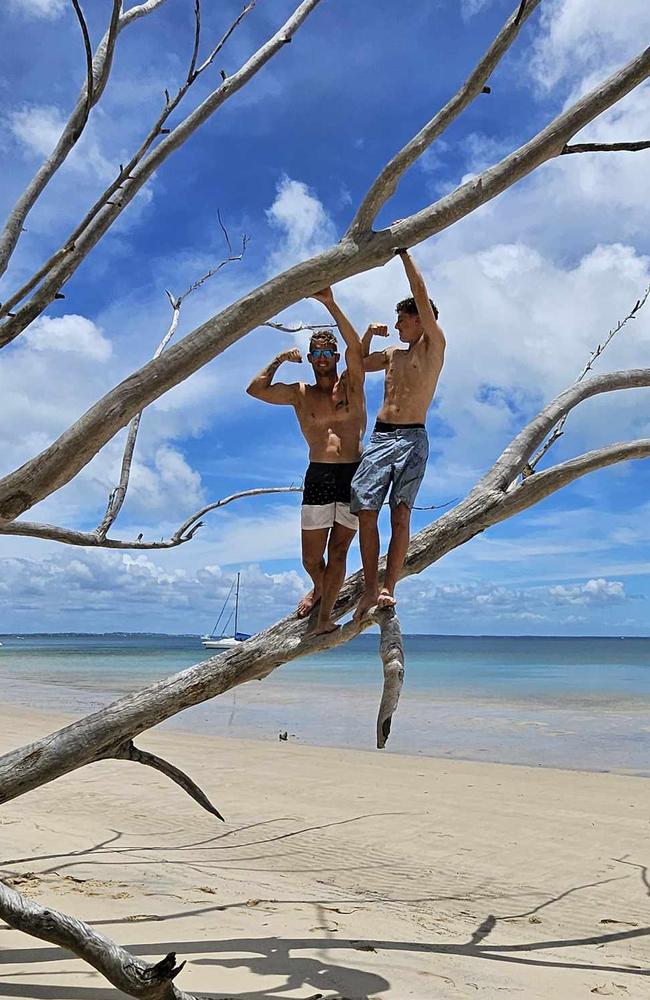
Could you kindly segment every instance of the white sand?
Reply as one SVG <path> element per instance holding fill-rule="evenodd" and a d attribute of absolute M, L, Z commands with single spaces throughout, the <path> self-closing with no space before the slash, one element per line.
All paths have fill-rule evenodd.
<path fill-rule="evenodd" d="M 95 764 L 10 803 L 1 809 L 2 874 L 32 898 L 84 919 L 139 955 L 156 961 L 171 949 L 188 962 L 177 982 L 185 991 L 250 1000 L 290 997 L 400 998 L 517 997 L 565 1000 L 596 995 L 647 999 L 650 886 L 643 865 L 650 865 L 648 779 L 304 747 L 288 743 L 245 742 L 164 732 L 147 734 L 138 744 L 170 758 L 195 778 L 228 819 L 225 825 L 207 814 L 158 773 L 129 762 Z M 0 925 L 0 999 L 109 1000 L 121 996 L 79 959 Z M 0 722 L 0 749 L 7 750 L 69 721 L 13 708 Z"/>

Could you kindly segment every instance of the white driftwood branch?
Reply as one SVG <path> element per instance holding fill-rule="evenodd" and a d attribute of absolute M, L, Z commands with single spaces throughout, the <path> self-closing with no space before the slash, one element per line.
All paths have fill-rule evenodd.
<path fill-rule="evenodd" d="M 404 647 L 399 619 L 393 609 L 373 608 L 369 614 L 380 627 L 380 655 L 382 660 L 384 677 L 382 695 L 377 720 L 376 732 L 377 748 L 383 750 L 390 735 L 393 716 L 397 708 L 404 678 Z"/>
<path fill-rule="evenodd" d="M 121 166 L 116 177 L 101 194 L 63 244 L 25 283 L 4 301 L 0 307 L 0 319 L 7 317 L 12 320 L 16 315 L 12 311 L 55 267 L 75 250 L 77 243 L 100 212 L 108 205 L 119 207 L 123 185 L 132 178 L 132 172 L 141 162 L 153 144 L 160 136 L 170 131 L 164 127 L 168 119 L 200 75 L 210 64 L 245 17 L 255 7 L 255 0 L 248 3 L 230 25 L 201 67 L 195 69 L 196 57 L 200 40 L 200 7 L 197 0 L 196 28 L 194 44 L 186 77 L 172 99 L 166 90 L 164 107 L 143 141 L 128 162 Z"/>
<path fill-rule="evenodd" d="M 111 753 L 145 730 L 184 710 L 248 681 L 262 678 L 284 663 L 346 642 L 372 623 L 368 617 L 361 622 L 353 620 L 336 631 L 316 637 L 309 632 L 310 624 L 294 613 L 236 647 L 122 699 L 52 735 L 0 757 L 0 804 Z M 650 369 L 604 376 L 570 387 L 525 428 L 463 501 L 413 537 L 401 576 L 420 572 L 485 529 L 534 504 L 576 478 L 604 465 L 650 454 L 650 440 L 619 445 L 575 458 L 572 462 L 529 478 L 510 494 L 506 489 L 538 442 L 563 411 L 595 393 L 637 386 L 650 386 Z M 345 581 L 332 613 L 335 621 L 353 609 L 362 591 L 362 574 L 358 572 Z M 385 563 L 383 559 L 379 569 L 383 573 Z"/>
<path fill-rule="evenodd" d="M 392 260 L 394 246 L 411 246 L 448 227 L 523 178 L 541 164 L 558 155 L 570 137 L 607 108 L 613 105 L 650 75 L 650 48 L 585 96 L 523 146 L 431 206 L 358 243 L 347 239 L 308 261 L 299 264 L 262 285 L 215 316 L 110 391 L 42 453 L 0 481 L 0 519 L 11 520 L 72 479 L 110 439 L 140 411 L 249 332 L 299 300 L 332 283 Z"/>
<path fill-rule="evenodd" d="M 276 321 L 267 321 L 260 326 L 269 327 L 277 331 L 293 334 L 309 330 L 331 329 L 336 328 L 336 324 L 329 323 L 317 324 L 308 324 L 302 323 L 289 326 Z"/>
<path fill-rule="evenodd" d="M 598 344 L 591 354 L 585 366 L 576 379 L 576 383 L 582 381 L 592 369 L 595 361 L 602 355 L 613 339 L 626 325 L 629 321 L 633 320 L 646 303 L 650 294 L 650 284 L 640 299 L 636 301 L 629 313 L 610 330 L 602 344 Z M 522 470 L 524 476 L 530 475 L 536 471 L 536 467 L 555 443 L 563 434 L 563 429 L 569 414 L 567 412 L 559 421 L 547 439 Z"/>
<path fill-rule="evenodd" d="M 202 808 L 223 821 L 222 815 L 205 794 L 187 774 L 169 762 L 158 756 L 135 747 L 132 741 L 128 740 L 121 746 L 99 759 L 112 759 L 127 760 L 140 763 L 153 768 L 168 777 L 196 801 Z"/>
<path fill-rule="evenodd" d="M 105 515 L 95 531 L 100 541 L 106 538 L 107 533 L 119 514 L 125 500 L 129 482 L 132 463 L 142 412 L 141 410 L 133 419 L 129 426 L 121 466 L 119 483 L 110 494 Z M 189 286 L 184 293 L 175 298 L 168 290 L 167 294 L 172 308 L 172 319 L 166 333 L 153 355 L 154 359 L 160 356 L 175 333 L 178 325 L 182 305 L 186 298 L 203 285 L 229 263 L 242 260 L 246 249 L 247 237 L 243 234 L 241 252 L 237 255 L 232 255 L 229 238 L 219 215 L 219 221 L 223 230 L 230 255 Z"/>
<path fill-rule="evenodd" d="M 156 964 L 146 962 L 127 951 L 89 925 L 50 907 L 44 907 L 0 881 L 0 918 L 8 925 L 27 934 L 59 946 L 73 953 L 97 970 L 114 986 L 128 996 L 149 1000 L 197 1000 L 175 987 L 173 981 L 185 964 L 176 965 L 176 955 L 172 952 Z"/>
<path fill-rule="evenodd" d="M 380 210 L 394 193 L 401 178 L 407 170 L 455 120 L 476 97 L 481 94 L 488 79 L 504 55 L 518 36 L 521 26 L 539 4 L 541 0 L 530 0 L 525 6 L 521 5 L 510 17 L 463 85 L 439 112 L 386 165 L 375 180 L 360 205 L 349 228 L 349 234 L 363 233 L 371 228 Z"/>
<path fill-rule="evenodd" d="M 119 184 L 119 192 L 103 204 L 76 240 L 68 239 L 65 245 L 53 256 L 57 258 L 51 266 L 46 265 L 44 279 L 34 294 L 12 316 L 6 316 L 0 326 L 0 347 L 10 343 L 53 301 L 59 290 L 153 174 L 174 151 L 182 146 L 215 111 L 252 79 L 293 37 L 320 0 L 303 0 L 281 28 L 249 58 L 239 70 L 224 80 L 201 104 L 167 134 L 129 173 Z"/>
<path fill-rule="evenodd" d="M 203 526 L 202 518 L 209 512 L 229 504 L 241 498 L 269 494 L 302 492 L 302 486 L 256 488 L 238 492 L 207 505 L 189 517 L 174 533 L 170 538 L 157 541 L 144 541 L 141 535 L 132 541 L 99 536 L 96 530 L 86 532 L 43 523 L 17 520 L 5 523 L 0 522 L 0 535 L 7 535 L 39 538 L 74 546 L 128 550 L 156 550 L 173 548 L 191 541 L 197 530 Z"/>
<path fill-rule="evenodd" d="M 154 0 L 120 16 L 121 2 L 113 0 L 110 25 L 98 46 L 92 61 L 92 99 L 89 100 L 88 78 L 81 91 L 74 108 L 53 151 L 40 167 L 35 175 L 11 210 L 0 237 L 0 277 L 4 273 L 18 241 L 28 214 L 38 198 L 65 160 L 80 138 L 92 107 L 96 105 L 104 92 L 111 70 L 114 50 L 118 35 L 128 23 L 152 12 L 166 0 Z"/>

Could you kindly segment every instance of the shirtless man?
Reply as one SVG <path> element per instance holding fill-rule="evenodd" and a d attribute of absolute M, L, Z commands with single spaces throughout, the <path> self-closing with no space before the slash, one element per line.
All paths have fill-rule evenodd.
<path fill-rule="evenodd" d="M 403 565 L 409 543 L 411 510 L 425 472 L 428 455 L 428 441 L 425 425 L 426 414 L 433 397 L 444 360 L 445 338 L 437 321 L 438 311 L 429 298 L 423 276 L 405 249 L 395 251 L 402 259 L 413 297 L 398 303 L 396 328 L 401 341 L 409 346 L 406 350 L 393 347 L 370 354 L 372 335 L 388 336 L 388 328 L 372 325 L 363 338 L 366 372 L 385 370 L 384 400 L 368 447 L 353 480 L 351 510 L 359 516 L 361 553 L 364 573 L 365 589 L 354 615 L 360 619 L 374 604 L 383 607 L 395 605 L 394 591 Z M 378 516 L 391 484 L 391 535 L 383 588 L 379 590 L 378 579 L 379 539 Z"/>
<path fill-rule="evenodd" d="M 313 296 L 325 306 L 336 323 L 346 346 L 346 369 L 339 377 L 336 366 L 340 358 L 335 335 L 327 330 L 313 332 L 307 357 L 314 371 L 315 384 L 300 382 L 288 384 L 272 382 L 278 368 L 284 361 L 301 363 L 302 357 L 297 349 L 282 352 L 253 379 L 247 389 L 249 394 L 267 403 L 293 405 L 302 432 L 309 447 L 310 463 L 305 476 L 301 516 L 303 566 L 313 581 L 313 589 L 299 602 L 298 615 L 306 618 L 320 600 L 319 615 L 314 634 L 329 632 L 339 627 L 331 620 L 331 613 L 345 575 L 347 551 L 358 528 L 358 518 L 350 512 L 350 483 L 359 463 L 366 420 L 364 389 L 364 362 L 361 342 L 356 332 L 335 301 L 331 289 L 327 288 Z M 327 546 L 327 563 L 323 560 Z"/>

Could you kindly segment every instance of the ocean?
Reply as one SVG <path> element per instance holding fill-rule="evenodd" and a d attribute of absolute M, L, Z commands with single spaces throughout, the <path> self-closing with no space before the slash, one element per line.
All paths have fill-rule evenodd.
<path fill-rule="evenodd" d="M 650 775 L 650 639 L 427 636 L 405 636 L 406 667 L 404 690 L 386 752 L 588 770 Z M 337 649 L 282 666 L 262 682 L 253 682 L 177 716 L 164 725 L 216 735 L 273 740 L 286 731 L 290 740 L 306 744 L 351 747 L 374 752 L 375 718 L 382 686 L 377 634 L 366 634 Z M 0 636 L 0 676 L 4 701 L 44 710 L 87 714 L 122 695 L 207 658 L 198 636 L 131 635 L 56 635 Z"/>

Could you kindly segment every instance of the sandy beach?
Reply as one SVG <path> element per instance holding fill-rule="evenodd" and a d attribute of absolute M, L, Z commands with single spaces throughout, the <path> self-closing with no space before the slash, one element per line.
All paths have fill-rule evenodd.
<path fill-rule="evenodd" d="M 215 998 L 390 998 L 527 997 L 647 996 L 649 914 L 647 778 L 298 746 L 294 743 L 201 737 L 164 729 L 147 734 L 137 742 L 188 770 L 227 818 L 225 825 L 205 813 L 162 776 L 133 763 L 94 764 L 2 807 L 2 876 L 36 900 L 86 920 L 136 954 L 156 961 L 171 949 L 188 962 L 177 982 L 182 989 Z M 120 995 L 76 957 L 1 926 L 0 996 L 40 1000 L 107 1000 Z M 0 718 L 0 748 L 4 751 L 71 720 L 13 707 Z"/>

